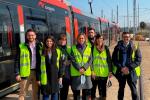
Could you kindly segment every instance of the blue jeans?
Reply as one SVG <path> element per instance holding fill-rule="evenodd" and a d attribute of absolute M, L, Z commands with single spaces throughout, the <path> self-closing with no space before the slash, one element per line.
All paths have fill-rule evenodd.
<path fill-rule="evenodd" d="M 43 100 L 54 100 L 58 100 L 58 93 L 53 93 L 49 95 L 43 95 Z M 51 96 L 51 99 L 50 98 Z"/>

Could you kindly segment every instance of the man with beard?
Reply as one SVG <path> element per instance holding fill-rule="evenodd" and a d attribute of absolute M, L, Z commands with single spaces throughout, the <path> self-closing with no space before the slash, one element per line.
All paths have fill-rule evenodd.
<path fill-rule="evenodd" d="M 93 28 L 89 28 L 88 35 L 88 44 L 92 49 L 93 51 L 93 48 L 95 40 L 95 34 L 96 36 L 95 29 Z"/>

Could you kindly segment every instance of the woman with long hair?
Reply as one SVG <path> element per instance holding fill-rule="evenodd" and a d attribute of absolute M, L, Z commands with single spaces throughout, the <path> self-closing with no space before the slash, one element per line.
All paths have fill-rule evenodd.
<path fill-rule="evenodd" d="M 38 64 L 39 62 L 38 66 L 39 65 L 38 67 L 39 71 L 38 78 L 36 79 L 40 80 L 37 82 L 40 84 L 41 92 L 43 95 L 43 100 L 49 100 L 50 96 L 51 96 L 51 100 L 58 100 L 59 86 L 61 83 L 62 85 L 62 73 L 60 69 L 62 68 L 61 59 L 61 52 L 56 46 L 55 41 L 53 36 L 47 36 L 44 41 L 43 46 L 43 47 L 40 52 L 39 55 L 40 53 L 39 59 L 40 57 Z"/>

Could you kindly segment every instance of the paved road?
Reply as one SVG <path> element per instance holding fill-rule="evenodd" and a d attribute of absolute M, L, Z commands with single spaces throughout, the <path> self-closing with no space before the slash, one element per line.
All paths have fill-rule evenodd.
<path fill-rule="evenodd" d="M 144 88 L 144 97 L 145 99 L 143 100 L 150 100 L 150 73 L 149 75 L 150 71 L 150 62 L 149 64 L 150 60 L 150 46 L 148 42 L 140 42 L 139 45 L 140 43 L 140 48 L 142 52 L 143 59 L 142 60 L 143 78 Z M 108 88 L 107 91 L 108 89 L 107 94 L 107 100 L 117 100 L 117 96 L 118 84 L 117 80 L 113 77 L 111 80 L 113 84 L 112 87 Z M 14 93 L 9 95 L 4 98 L 0 99 L 3 100 L 17 100 L 18 94 L 17 96 L 18 92 L 16 92 Z M 125 99 L 123 100 L 131 100 L 131 97 L 128 85 L 126 85 L 125 94 Z M 72 92 L 70 90 L 69 95 L 69 99 L 67 100 L 73 100 L 72 96 Z M 31 99 L 30 95 L 27 100 L 31 100 Z M 97 91 L 97 95 L 98 97 L 98 93 Z M 113 49 L 114 48 L 110 49 L 113 50 Z"/>

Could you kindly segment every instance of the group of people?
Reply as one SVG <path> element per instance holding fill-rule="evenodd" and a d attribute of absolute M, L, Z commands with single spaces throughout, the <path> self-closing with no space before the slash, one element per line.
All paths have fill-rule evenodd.
<path fill-rule="evenodd" d="M 130 39 L 130 35 L 127 31 L 122 33 L 123 40 L 119 41 L 113 52 L 112 57 L 111 56 L 109 49 L 104 42 L 104 37 L 100 34 L 96 34 L 94 29 L 90 27 L 88 35 L 88 40 L 85 33 L 81 33 L 78 35 L 76 44 L 72 45 L 71 48 L 67 46 L 67 38 L 66 34 L 61 34 L 57 42 L 53 36 L 47 36 L 43 42 L 43 43 L 37 41 L 36 36 L 36 32 L 31 29 L 27 30 L 25 37 L 25 43 L 22 43 L 19 45 L 16 57 L 15 66 L 16 80 L 20 82 L 19 100 L 25 100 L 25 97 L 28 90 L 29 84 L 32 84 L 32 100 L 40 100 L 40 94 L 44 95 L 43 96 L 43 100 L 67 100 L 68 93 L 70 85 L 73 92 L 73 96 L 74 100 L 80 100 L 80 92 L 82 89 L 82 100 L 96 100 L 96 89 L 98 85 L 99 95 L 100 95 L 99 100 L 106 100 L 106 94 L 107 80 L 113 75 L 118 79 L 119 85 L 118 96 L 118 100 L 123 100 L 124 95 L 124 91 L 126 80 L 131 90 L 133 100 L 139 100 L 138 98 L 136 86 L 137 79 L 140 74 L 140 68 L 139 66 L 141 62 L 141 54 L 138 45 L 135 45 Z"/>

